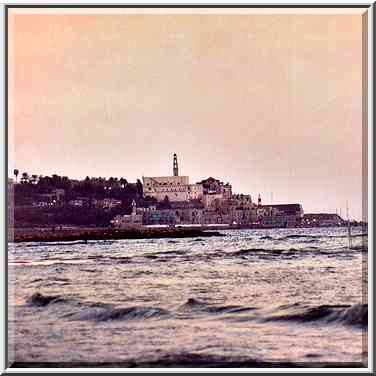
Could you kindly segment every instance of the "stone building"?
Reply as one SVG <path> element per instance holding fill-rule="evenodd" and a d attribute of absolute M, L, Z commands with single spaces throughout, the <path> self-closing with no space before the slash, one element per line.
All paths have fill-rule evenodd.
<path fill-rule="evenodd" d="M 256 206 L 252 201 L 251 195 L 238 194 L 232 196 L 232 199 L 236 207 L 240 209 L 252 209 L 256 208 Z"/>
<path fill-rule="evenodd" d="M 177 156 L 174 153 L 173 162 L 173 176 L 155 177 L 143 177 L 143 189 L 144 197 L 151 197 L 156 199 L 159 201 L 163 201 L 167 195 L 170 202 L 181 202 L 198 199 L 202 199 L 203 190 L 202 186 L 198 184 L 189 184 L 189 176 L 179 176 Z"/>
<path fill-rule="evenodd" d="M 232 195 L 232 186 L 228 183 L 225 184 L 221 181 L 212 177 L 207 178 L 196 184 L 202 186 L 202 200 L 205 208 L 217 207 L 222 205 L 224 201 L 231 199 Z"/>
<path fill-rule="evenodd" d="M 338 214 L 334 213 L 307 213 L 309 214 L 304 214 L 303 217 L 302 224 L 305 226 L 313 227 L 320 226 L 325 226 L 323 227 L 330 226 L 344 226 L 347 222 L 341 218 Z"/>
<path fill-rule="evenodd" d="M 155 210 L 148 210 L 143 213 L 143 224 L 218 224 L 241 225 L 255 225 L 265 227 L 293 227 L 302 224 L 303 210 L 300 204 L 274 205 L 262 205 L 260 194 L 256 205 L 250 195 L 238 194 L 233 194 L 231 185 L 214 178 L 210 177 L 194 184 L 189 184 L 189 176 L 179 176 L 177 157 L 174 153 L 173 160 L 173 176 L 157 177 L 143 177 L 143 187 L 144 197 L 151 197 L 157 200 L 158 204 Z"/>
<path fill-rule="evenodd" d="M 143 177 L 143 192 L 145 197 L 149 196 L 158 200 L 159 201 L 163 201 L 167 195 L 169 201 L 188 201 L 189 197 L 189 192 L 188 188 L 189 184 L 189 180 L 188 176 L 168 176 L 164 177 Z"/>
<path fill-rule="evenodd" d="M 161 208 L 157 208 L 154 210 L 143 211 L 143 223 L 148 225 L 163 224 L 201 224 L 203 220 L 203 206 L 200 202 L 196 201 L 189 201 L 185 202 L 170 202 L 168 207 Z"/>
<path fill-rule="evenodd" d="M 277 205 L 263 205 L 257 209 L 258 211 L 258 220 L 263 226 L 268 227 L 295 227 L 301 225 L 304 213 L 301 204 L 279 204 Z"/>

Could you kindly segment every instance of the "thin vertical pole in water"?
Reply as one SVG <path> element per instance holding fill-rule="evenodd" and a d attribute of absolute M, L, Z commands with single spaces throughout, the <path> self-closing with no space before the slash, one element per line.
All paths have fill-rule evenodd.
<path fill-rule="evenodd" d="M 348 248 L 351 249 L 352 247 L 352 246 L 351 229 L 349 217 L 349 215 L 348 202 L 346 202 L 347 221 L 348 227 Z"/>

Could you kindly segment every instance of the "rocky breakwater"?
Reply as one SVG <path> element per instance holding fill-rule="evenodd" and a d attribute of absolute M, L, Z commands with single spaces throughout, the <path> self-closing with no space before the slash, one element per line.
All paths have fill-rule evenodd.
<path fill-rule="evenodd" d="M 84 241 L 95 240 L 124 239 L 142 239 L 165 238 L 207 237 L 214 236 L 224 236 L 217 231 L 204 231 L 200 229 L 185 229 L 184 228 L 140 228 L 124 229 L 102 228 L 89 228 L 51 229 L 15 229 L 13 235 L 9 237 L 9 242 L 46 242 L 75 241 L 80 240 Z"/>

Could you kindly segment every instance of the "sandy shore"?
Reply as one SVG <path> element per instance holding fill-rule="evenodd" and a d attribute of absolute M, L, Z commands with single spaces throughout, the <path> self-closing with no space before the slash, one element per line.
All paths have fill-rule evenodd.
<path fill-rule="evenodd" d="M 53 230 L 50 228 L 37 228 L 19 229 L 17 228 L 9 232 L 8 238 L 10 242 L 46 242 L 50 241 L 54 242 L 58 241 L 95 240 L 120 239 L 135 239 L 168 238 L 199 237 L 224 236 L 216 231 L 205 231 L 198 229 L 170 228 L 145 228 L 123 229 L 101 228 L 67 228 Z"/>

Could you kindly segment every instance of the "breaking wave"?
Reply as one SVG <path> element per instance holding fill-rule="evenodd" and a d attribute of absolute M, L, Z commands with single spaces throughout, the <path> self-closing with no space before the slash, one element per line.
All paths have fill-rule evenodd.
<path fill-rule="evenodd" d="M 94 307 L 85 309 L 85 310 L 64 315 L 64 318 L 68 318 L 72 320 L 82 320 L 97 321 L 101 322 L 113 320 L 121 320 L 144 319 L 159 318 L 165 316 L 169 314 L 169 312 L 165 310 L 160 308 L 148 307 L 136 307 L 116 308 L 112 307 L 106 308 L 98 308 Z"/>
<path fill-rule="evenodd" d="M 158 307 L 141 306 L 125 307 L 116 307 L 110 304 L 98 303 L 83 303 L 70 300 L 58 295 L 44 295 L 38 292 L 26 299 L 28 304 L 39 307 L 45 307 L 59 302 L 72 303 L 80 310 L 66 314 L 62 317 L 71 320 L 84 320 L 102 322 L 114 320 L 156 319 L 173 317 L 180 318 L 185 315 L 194 316 L 198 314 L 215 315 L 215 317 L 233 321 L 256 321 L 260 323 L 275 322 L 308 323 L 318 322 L 325 323 L 336 323 L 364 328 L 368 326 L 368 304 L 342 305 L 322 305 L 315 307 L 308 307 L 304 306 L 299 303 L 294 303 L 281 306 L 276 309 L 272 315 L 265 314 L 262 309 L 250 306 L 232 305 L 214 305 L 194 298 L 190 298 L 183 304 L 171 312 L 165 309 Z"/>
<path fill-rule="evenodd" d="M 237 251 L 230 253 L 230 255 L 235 256 L 257 255 L 269 257 L 274 257 L 279 256 L 284 257 L 295 256 L 318 255 L 331 257 L 336 256 L 351 256 L 352 252 L 350 251 L 363 252 L 367 252 L 368 248 L 367 246 L 354 246 L 350 249 L 346 246 L 329 249 L 313 246 L 307 246 L 303 248 L 285 248 L 287 249 L 279 248 L 251 248 L 241 249 Z"/>
<path fill-rule="evenodd" d="M 272 316 L 262 319 L 263 322 L 274 321 L 282 321 L 303 322 L 301 323 L 320 321 L 328 323 L 341 323 L 346 325 L 350 325 L 364 327 L 368 326 L 368 304 L 356 304 L 352 306 L 346 305 L 323 305 L 316 307 L 310 308 L 302 312 L 289 314 Z"/>
<path fill-rule="evenodd" d="M 301 253 L 305 251 L 304 249 L 297 249 L 293 248 L 287 249 L 277 249 L 257 248 L 250 248 L 248 249 L 242 249 L 233 253 L 233 255 L 237 256 L 238 255 L 244 255 L 256 253 L 263 253 L 272 255 L 289 254 Z"/>
<path fill-rule="evenodd" d="M 263 236 L 258 239 L 263 240 L 272 240 L 285 241 L 296 239 L 307 239 L 306 241 L 310 238 L 311 242 L 315 241 L 319 241 L 321 239 L 343 238 L 348 238 L 348 235 L 327 235 L 323 234 L 319 235 L 303 234 L 290 234 L 285 236 L 279 237 L 273 237 L 269 235 Z M 352 234 L 351 237 L 354 238 L 362 237 L 366 237 L 369 235 L 366 233 L 362 233 L 358 234 Z"/>
<path fill-rule="evenodd" d="M 254 307 L 245 307 L 237 305 L 227 305 L 223 306 L 211 305 L 209 303 L 203 302 L 193 298 L 189 298 L 186 303 L 179 307 L 179 310 L 188 311 L 186 310 L 196 311 L 200 311 L 204 313 L 216 314 L 229 313 L 237 313 L 249 311 L 257 309 Z"/>

